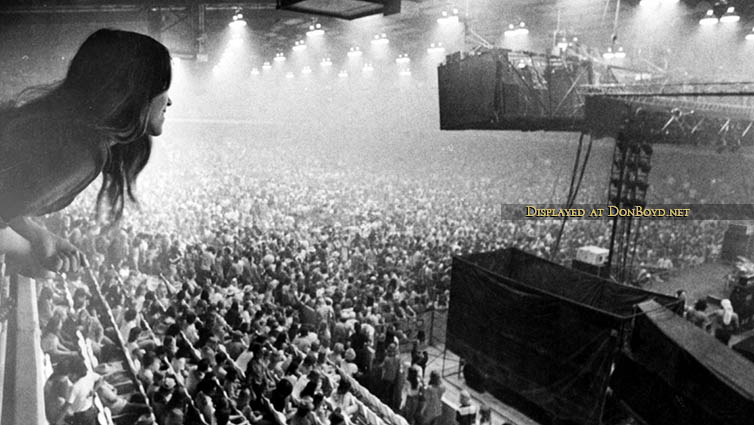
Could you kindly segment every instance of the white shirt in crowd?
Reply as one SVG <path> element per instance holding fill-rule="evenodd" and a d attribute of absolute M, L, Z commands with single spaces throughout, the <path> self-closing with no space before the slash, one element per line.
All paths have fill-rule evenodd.
<path fill-rule="evenodd" d="M 71 405 L 70 410 L 74 413 L 87 411 L 92 408 L 93 404 L 94 388 L 95 384 L 100 377 L 101 376 L 93 372 L 88 372 L 85 376 L 81 378 L 73 384 L 67 402 Z"/>

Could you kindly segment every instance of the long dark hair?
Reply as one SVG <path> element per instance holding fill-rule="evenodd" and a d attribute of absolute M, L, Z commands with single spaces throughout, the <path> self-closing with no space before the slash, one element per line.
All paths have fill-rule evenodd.
<path fill-rule="evenodd" d="M 110 29 L 101 29 L 88 36 L 74 57 L 63 81 L 46 87 L 38 87 L 26 90 L 19 98 L 14 109 L 3 112 L 11 117 L 36 117 L 40 119 L 51 120 L 91 129 L 108 148 L 108 157 L 103 169 L 103 180 L 97 199 L 98 211 L 106 198 L 109 205 L 109 218 L 115 222 L 122 216 L 126 195 L 131 201 L 136 202 L 133 190 L 137 176 L 143 170 L 150 156 L 152 143 L 148 131 L 148 120 L 151 102 L 154 98 L 169 89 L 171 82 L 171 59 L 167 48 L 151 37 L 137 33 Z"/>

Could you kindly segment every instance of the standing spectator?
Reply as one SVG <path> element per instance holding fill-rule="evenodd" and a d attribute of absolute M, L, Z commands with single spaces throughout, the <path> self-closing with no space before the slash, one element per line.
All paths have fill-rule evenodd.
<path fill-rule="evenodd" d="M 401 361 L 397 354 L 397 348 L 396 344 L 392 343 L 387 347 L 387 355 L 382 364 L 381 373 L 381 393 L 382 401 L 392 408 L 396 408 L 398 407 L 395 399 L 397 394 L 396 390 L 398 386 L 398 381 L 401 375 Z"/>
<path fill-rule="evenodd" d="M 460 394 L 460 406 L 456 413 L 456 420 L 459 425 L 472 425 L 476 424 L 477 420 L 477 408 L 471 402 L 471 397 L 467 390 L 463 390 Z"/>
<path fill-rule="evenodd" d="M 403 410 L 403 415 L 410 425 L 414 425 L 415 423 L 419 423 L 421 419 L 419 415 L 421 408 L 421 399 L 423 395 L 424 386 L 421 377 L 421 368 L 416 365 L 412 365 L 407 372 L 406 382 L 403 387 L 403 393 L 405 396 L 405 402 Z"/>
<path fill-rule="evenodd" d="M 421 414 L 422 420 L 424 425 L 435 425 L 437 424 L 442 413 L 442 402 L 441 400 L 445 390 L 445 388 L 442 383 L 439 371 L 433 370 L 430 374 L 428 386 L 424 389 L 424 405 Z"/>
<path fill-rule="evenodd" d="M 689 309 L 686 315 L 686 319 L 696 326 L 702 329 L 706 332 L 710 333 L 711 322 L 708 316 L 705 312 L 707 308 L 707 303 L 704 299 L 700 299 L 695 302 L 693 309 Z"/>
<path fill-rule="evenodd" d="M 716 338 L 724 344 L 728 345 L 732 334 L 740 327 L 738 314 L 733 311 L 732 305 L 729 299 L 723 299 L 721 302 L 721 308 L 711 314 L 710 318 L 714 326 L 714 334 Z"/>

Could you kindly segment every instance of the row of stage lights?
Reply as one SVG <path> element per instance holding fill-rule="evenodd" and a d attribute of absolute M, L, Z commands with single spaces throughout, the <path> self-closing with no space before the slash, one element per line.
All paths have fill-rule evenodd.
<path fill-rule="evenodd" d="M 456 7 L 450 10 L 443 10 L 440 17 L 436 21 L 441 25 L 451 25 L 460 23 L 459 11 Z M 519 21 L 519 24 L 509 24 L 507 29 L 503 32 L 505 36 L 510 36 L 527 35 L 529 31 L 524 21 Z"/>
<path fill-rule="evenodd" d="M 734 7 L 728 7 L 723 15 L 718 18 L 713 9 L 708 9 L 704 17 L 700 19 L 699 24 L 703 26 L 712 26 L 719 23 L 730 24 L 739 22 L 741 18 L 736 12 Z M 754 27 L 744 38 L 748 41 L 754 41 Z"/>
<path fill-rule="evenodd" d="M 740 17 L 735 11 L 735 7 L 728 7 L 725 13 L 719 18 L 715 14 L 713 9 L 708 9 L 704 17 L 700 19 L 699 24 L 703 26 L 707 26 L 714 25 L 718 23 L 735 23 L 740 21 Z"/>
<path fill-rule="evenodd" d="M 409 67 L 411 60 L 407 52 L 399 55 L 394 61 L 399 67 L 399 76 L 411 76 L 411 71 Z M 325 30 L 320 23 L 310 25 L 306 34 L 307 38 L 321 37 L 325 35 Z M 245 27 L 246 23 L 241 12 L 237 10 L 228 26 L 235 30 Z M 369 43 L 374 46 L 381 46 L 388 45 L 390 41 L 386 33 L 381 33 L 373 36 Z M 435 55 L 444 55 L 446 51 L 442 43 L 431 43 L 427 50 L 428 54 Z M 458 9 L 454 9 L 450 12 L 443 12 L 443 16 L 437 22 L 458 22 Z M 255 67 L 250 73 L 254 76 L 271 71 L 274 67 L 270 61 L 265 61 L 260 69 Z M 352 46 L 347 53 L 348 58 L 360 58 L 364 53 L 359 46 Z M 301 52 L 307 49 L 306 40 L 302 39 L 296 41 L 292 47 L 293 52 Z M 284 52 L 278 52 L 271 61 L 275 63 L 282 63 L 288 60 Z M 321 68 L 328 69 L 334 65 L 330 57 L 324 57 L 320 63 Z M 368 74 L 374 72 L 375 68 L 371 63 L 365 63 L 362 67 L 362 74 Z M 300 72 L 303 76 L 314 73 L 310 66 L 304 66 Z M 242 39 L 234 36 L 231 40 L 232 47 L 243 43 Z M 340 78 L 346 78 L 350 75 L 346 70 L 342 70 L 337 73 Z M 295 73 L 288 71 L 284 76 L 289 79 L 295 78 Z M 218 71 L 222 68 L 218 65 L 214 69 Z"/>
<path fill-rule="evenodd" d="M 701 26 L 713 26 L 719 24 L 732 24 L 740 22 L 741 16 L 736 11 L 735 6 L 728 6 L 726 1 L 715 3 L 715 8 L 721 7 L 725 9 L 725 12 L 721 15 L 716 14 L 715 10 L 711 8 L 707 10 L 704 16 L 698 21 Z M 677 3 L 681 0 L 641 0 L 641 4 L 658 5 L 664 3 Z M 754 27 L 746 36 L 745 39 L 750 41 L 754 41 Z"/>
<path fill-rule="evenodd" d="M 410 64 L 411 60 L 408 54 L 401 54 L 395 59 L 395 63 L 400 66 L 406 66 Z M 332 58 L 327 57 L 320 60 L 320 66 L 323 68 L 329 68 L 333 66 Z M 427 50 L 431 53 L 444 52 L 444 48 L 440 45 L 434 45 Z M 275 63 L 281 63 L 286 61 L 284 54 L 278 53 L 273 60 Z M 262 70 L 269 71 L 274 67 L 270 61 L 265 61 L 262 66 Z M 363 67 L 363 71 L 368 72 L 374 71 L 374 66 L 370 63 L 365 63 Z M 303 75 L 311 73 L 311 66 L 305 66 L 302 70 Z M 252 75 L 259 75 L 259 69 L 255 67 L 252 71 Z"/>
<path fill-rule="evenodd" d="M 442 54 L 446 53 L 446 50 L 442 43 L 431 43 L 427 49 L 427 53 L 432 54 Z M 350 58 L 359 58 L 363 56 L 363 51 L 357 46 L 355 46 L 350 48 L 346 55 Z M 406 53 L 399 54 L 395 60 L 396 64 L 406 64 L 410 62 L 410 56 Z M 273 59 L 273 61 L 279 63 L 287 61 L 287 58 L 283 52 L 278 52 Z M 328 63 L 331 64 L 331 58 L 323 58 L 321 63 L 324 64 Z"/>
<path fill-rule="evenodd" d="M 271 71 L 273 67 L 269 62 L 265 62 L 261 71 L 257 68 L 253 68 L 251 72 L 251 76 L 258 76 L 263 73 L 267 73 Z M 362 66 L 361 72 L 365 75 L 370 75 L 375 71 L 375 67 L 371 63 L 367 63 Z M 398 71 L 398 75 L 403 76 L 411 76 L 411 69 L 406 67 L 401 67 Z M 304 76 L 313 74 L 313 69 L 309 66 L 305 66 L 300 70 L 300 74 Z M 339 78 L 348 78 L 350 74 L 347 70 L 340 70 L 337 74 Z M 324 60 L 320 65 L 326 69 L 332 67 L 332 62 L 328 60 Z M 284 78 L 291 79 L 295 78 L 295 73 L 291 71 L 287 71 Z"/>

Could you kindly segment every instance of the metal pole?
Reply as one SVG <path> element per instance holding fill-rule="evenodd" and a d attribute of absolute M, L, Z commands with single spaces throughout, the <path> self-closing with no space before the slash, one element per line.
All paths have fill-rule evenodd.
<path fill-rule="evenodd" d="M 428 345 L 433 346 L 434 330 L 434 324 L 435 308 L 432 309 L 430 316 L 430 323 L 428 339 Z"/>

